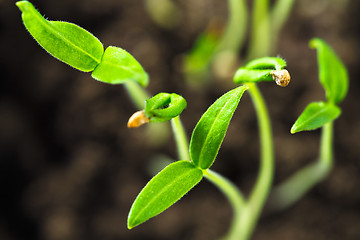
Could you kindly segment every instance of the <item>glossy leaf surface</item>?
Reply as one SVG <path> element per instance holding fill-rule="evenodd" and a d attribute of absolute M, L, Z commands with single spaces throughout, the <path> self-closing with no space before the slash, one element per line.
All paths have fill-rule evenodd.
<path fill-rule="evenodd" d="M 253 82 L 270 81 L 274 81 L 271 75 L 271 72 L 274 70 L 259 70 L 251 69 L 241 68 L 236 71 L 236 72 L 233 79 L 234 83 L 239 84 L 249 82 Z"/>
<path fill-rule="evenodd" d="M 236 72 L 233 78 L 234 83 L 239 84 L 249 82 L 257 82 L 270 81 L 274 81 L 274 77 L 270 73 L 275 70 L 283 70 L 286 66 L 286 62 L 284 59 L 277 57 L 264 57 L 262 58 L 254 59 L 247 64 L 243 67 L 239 68 Z"/>
<path fill-rule="evenodd" d="M 49 21 L 42 17 L 42 16 L 29 1 L 18 1 L 16 4 L 22 12 L 22 18 L 25 26 L 29 32 L 40 45 L 48 52 L 56 58 L 79 70 L 86 72 L 92 71 L 100 62 L 104 51 L 102 43 L 93 35 L 84 29 L 72 23 L 56 21 Z"/>
<path fill-rule="evenodd" d="M 203 178 L 203 172 L 188 161 L 179 161 L 169 165 L 149 181 L 137 197 L 131 208 L 128 218 L 128 228 L 130 229 L 138 225 L 159 214 L 168 208 L 177 201 L 195 186 Z"/>
<path fill-rule="evenodd" d="M 149 78 L 147 74 L 144 70 L 140 64 L 133 56 L 123 49 L 111 46 L 106 49 L 103 57 L 99 65 L 95 69 L 91 76 L 97 80 L 107 83 L 114 84 L 119 84 L 123 83 L 127 81 L 135 81 L 144 87 L 148 85 Z"/>
<path fill-rule="evenodd" d="M 310 130 L 314 130 L 322 126 L 327 123 L 336 119 L 341 113 L 341 109 L 334 104 L 330 104 L 323 102 L 312 102 L 307 106 L 303 112 L 299 117 L 294 124 L 291 129 L 291 133 L 293 133 Z"/>
<path fill-rule="evenodd" d="M 184 109 L 186 108 L 187 104 L 185 99 L 181 96 L 177 94 L 173 93 L 172 94 L 166 93 L 160 93 L 147 100 L 146 99 L 145 113 L 150 119 L 151 122 L 160 122 L 167 121 L 181 114 Z"/>
<path fill-rule="evenodd" d="M 255 59 L 246 64 L 245 68 L 250 69 L 266 69 L 281 70 L 287 66 L 286 62 L 284 59 L 277 57 L 265 57 L 261 58 Z"/>
<path fill-rule="evenodd" d="M 244 92 L 249 87 L 245 86 L 241 86 L 228 92 L 222 96 L 212 104 L 202 116 L 193 131 L 190 143 L 190 156 L 195 165 L 203 169 L 208 169 L 214 162 L 222 142 L 224 138 L 230 121 Z"/>
<path fill-rule="evenodd" d="M 321 39 L 315 38 L 310 41 L 310 47 L 315 48 L 317 51 L 319 70 L 319 79 L 324 88 L 326 92 L 326 97 L 329 102 L 338 103 L 342 101 L 345 97 L 347 93 L 349 83 L 347 70 L 342 62 L 331 47 L 327 43 Z"/>

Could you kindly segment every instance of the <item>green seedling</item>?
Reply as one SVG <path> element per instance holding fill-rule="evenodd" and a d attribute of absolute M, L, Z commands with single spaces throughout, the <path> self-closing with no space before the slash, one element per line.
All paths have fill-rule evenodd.
<path fill-rule="evenodd" d="M 294 133 L 322 128 L 322 132 L 319 152 L 319 156 L 316 162 L 310 164 L 299 170 L 276 188 L 274 190 L 270 198 L 269 205 L 274 211 L 284 209 L 292 205 L 318 183 L 328 176 L 333 166 L 333 123 L 335 119 L 339 117 L 341 113 L 341 109 L 338 104 L 344 99 L 347 93 L 349 82 L 348 76 L 346 68 L 334 51 L 326 42 L 319 38 L 315 38 L 310 41 L 310 47 L 317 50 L 319 70 L 319 80 L 325 90 L 326 102 L 313 102 L 309 104 L 301 114 L 292 127 L 290 131 Z"/>
<path fill-rule="evenodd" d="M 168 121 L 180 115 L 183 110 L 185 109 L 187 104 L 185 99 L 181 96 L 175 93 L 171 94 L 167 93 L 160 93 L 145 101 L 145 109 L 137 112 L 133 114 L 130 118 L 128 122 L 128 127 L 131 128 L 138 127 L 146 123 L 153 122 L 161 122 Z"/>
<path fill-rule="evenodd" d="M 204 78 L 209 79 L 210 70 L 219 78 L 223 78 L 233 74 L 234 68 L 239 60 L 252 60 L 256 58 L 267 56 L 274 53 L 278 42 L 281 31 L 291 12 L 294 0 L 276 0 L 271 6 L 269 0 L 254 0 L 252 3 L 252 11 L 250 12 L 248 4 L 245 0 L 228 0 L 228 20 L 224 28 L 223 34 L 215 39 L 216 41 L 209 37 L 208 30 L 198 36 L 194 43 L 192 50 L 188 52 L 183 61 L 184 71 L 189 82 L 196 86 L 204 86 L 206 82 Z M 241 56 L 240 52 L 244 46 L 246 37 L 250 39 L 247 48 L 246 56 Z M 206 57 L 203 57 L 204 53 L 203 49 L 206 49 Z M 193 59 L 201 59 L 201 61 L 193 61 Z M 247 25 L 251 22 L 250 26 Z"/>
<path fill-rule="evenodd" d="M 232 116 L 244 92 L 248 88 L 245 86 L 241 86 L 225 94 L 221 97 L 205 112 L 196 126 L 193 132 L 190 143 L 190 157 L 191 161 L 183 160 L 171 164 L 154 177 L 144 188 L 137 197 L 130 211 L 128 219 L 128 228 L 132 228 L 142 223 L 164 211 L 189 191 L 202 179 L 204 170 L 209 169 L 216 157 Z"/>
<path fill-rule="evenodd" d="M 148 85 L 148 75 L 131 54 L 118 47 L 109 47 L 104 51 L 101 42 L 91 34 L 77 25 L 65 22 L 48 21 L 41 16 L 29 1 L 21 1 L 16 4 L 22 12 L 23 21 L 29 32 L 41 46 L 53 56 L 73 67 L 85 72 L 92 72 L 92 76 L 101 82 L 113 84 L 125 84 L 141 110 L 135 113 L 129 120 L 128 127 L 137 127 L 145 123 L 171 121 L 180 159 L 170 164 L 149 181 L 136 198 L 130 210 L 127 224 L 129 229 L 136 227 L 161 213 L 180 199 L 192 189 L 204 178 L 216 185 L 228 199 L 233 209 L 233 219 L 228 234 L 223 238 L 230 240 L 245 240 L 250 238 L 269 196 L 274 208 L 284 208 L 294 203 L 312 187 L 327 175 L 332 165 L 332 137 L 333 121 L 340 115 L 341 111 L 338 105 L 345 97 L 348 89 L 348 78 L 346 69 L 331 47 L 320 39 L 313 39 L 309 45 L 318 51 L 319 77 L 326 93 L 326 102 L 311 102 L 291 128 L 292 133 L 323 128 L 319 161 L 301 170 L 271 193 L 274 170 L 274 147 L 270 119 L 265 102 L 256 84 L 263 82 L 275 81 L 279 86 L 286 86 L 290 80 L 290 75 L 286 69 L 286 62 L 280 57 L 266 57 L 254 59 L 238 69 L 233 78 L 235 84 L 242 84 L 219 97 L 203 114 L 194 129 L 189 144 L 179 116 L 187 106 L 185 99 L 178 94 L 160 93 L 151 98 L 139 85 L 144 86 Z M 246 198 L 236 186 L 224 177 L 210 169 L 217 157 L 231 120 L 245 91 L 249 93 L 254 105 L 258 120 L 260 140 L 260 170 L 254 186 Z M 256 1 L 255 8 L 260 4 Z"/>
<path fill-rule="evenodd" d="M 284 87 L 288 85 L 290 81 L 290 75 L 288 71 L 283 67 L 286 67 L 286 63 L 283 59 L 274 57 L 265 57 L 254 60 L 250 62 L 244 67 L 237 70 L 233 79 L 235 83 L 239 84 L 241 83 L 250 82 L 273 81 L 275 81 L 277 85 Z"/>
<path fill-rule="evenodd" d="M 310 41 L 310 47 L 315 48 L 317 51 L 319 68 L 319 78 L 320 82 L 324 88 L 326 95 L 327 102 L 314 102 L 309 104 L 300 116 L 291 129 L 291 133 L 294 133 L 307 130 L 314 130 L 334 120 L 340 115 L 341 111 L 338 105 L 346 96 L 348 89 L 348 76 L 346 68 L 338 57 L 329 45 L 319 38 L 315 38 Z"/>

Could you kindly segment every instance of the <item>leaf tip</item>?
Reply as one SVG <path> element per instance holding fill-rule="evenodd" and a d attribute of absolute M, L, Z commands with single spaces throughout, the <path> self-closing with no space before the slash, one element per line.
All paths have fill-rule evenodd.
<path fill-rule="evenodd" d="M 314 49 L 317 48 L 319 41 L 322 41 L 318 38 L 312 38 L 309 42 L 309 47 Z"/>
<path fill-rule="evenodd" d="M 135 223 L 133 216 L 131 213 L 131 209 L 130 212 L 128 216 L 127 223 L 127 228 L 130 230 L 137 226 L 138 224 L 139 226 L 139 223 Z"/>
<path fill-rule="evenodd" d="M 26 1 L 18 1 L 14 4 L 20 9 L 20 11 L 24 12 L 31 4 L 30 2 Z"/>
<path fill-rule="evenodd" d="M 147 72 L 144 71 L 144 75 L 142 79 L 139 80 L 139 84 L 144 88 L 146 88 L 148 85 L 150 80 L 149 79 L 149 74 L 148 76 Z"/>
<path fill-rule="evenodd" d="M 240 94 L 241 97 L 242 95 L 245 91 L 249 89 L 249 86 L 247 85 L 241 85 L 243 86 L 239 86 L 237 89 L 237 90 Z"/>
<path fill-rule="evenodd" d="M 135 226 L 129 223 L 127 225 L 128 230 L 130 230 L 134 228 Z"/>

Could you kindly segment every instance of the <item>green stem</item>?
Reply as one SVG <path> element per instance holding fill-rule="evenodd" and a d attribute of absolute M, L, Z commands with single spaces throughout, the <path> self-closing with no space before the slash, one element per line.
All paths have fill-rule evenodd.
<path fill-rule="evenodd" d="M 261 150 L 260 163 L 260 169 L 256 184 L 249 198 L 248 205 L 242 215 L 242 223 L 238 226 L 241 230 L 241 236 L 239 239 L 245 240 L 250 238 L 255 227 L 271 188 L 273 176 L 274 163 L 273 142 L 270 121 L 267 109 L 263 98 L 255 83 L 248 83 L 250 95 L 253 101 L 254 106 L 257 115 L 259 128 Z"/>
<path fill-rule="evenodd" d="M 269 55 L 271 48 L 271 37 L 269 13 L 269 0 L 254 0 L 252 19 L 252 25 L 250 38 L 250 42 L 249 51 L 247 55 L 247 60 L 251 60 L 256 58 L 265 56 Z"/>
<path fill-rule="evenodd" d="M 328 173 L 332 168 L 333 164 L 333 122 L 332 122 L 325 124 L 322 128 L 321 142 L 320 149 L 320 158 L 319 162 L 320 162 L 324 169 L 324 171 Z"/>
<path fill-rule="evenodd" d="M 124 85 L 129 95 L 133 102 L 137 107 L 139 109 L 144 109 L 145 107 L 145 100 L 149 98 L 149 96 L 145 89 L 143 88 L 138 84 L 134 82 L 130 81 L 129 81 L 124 84 Z"/>
<path fill-rule="evenodd" d="M 239 227 L 241 224 L 241 212 L 245 207 L 246 202 L 243 196 L 236 186 L 227 179 L 219 174 L 209 169 L 203 171 L 205 177 L 215 185 L 222 191 L 229 201 L 233 209 L 234 214 L 232 223 L 230 229 L 228 233 L 223 239 L 230 240 L 237 240 L 241 234 Z M 184 129 L 179 116 L 172 119 L 171 123 L 180 159 L 185 160 L 190 160 L 188 142 Z"/>
<path fill-rule="evenodd" d="M 332 142 L 333 128 L 333 124 L 332 122 L 323 126 L 322 131 L 320 149 L 320 155 L 318 161 L 310 164 L 297 172 L 287 180 L 274 189 L 269 199 L 268 206 L 270 211 L 276 211 L 283 210 L 291 206 L 306 194 L 312 188 L 326 177 L 327 177 L 332 168 L 333 164 Z"/>
<path fill-rule="evenodd" d="M 183 125 L 181 121 L 180 116 L 174 117 L 176 118 L 171 119 L 171 124 L 178 152 L 179 159 L 182 160 L 186 160 L 190 161 L 189 150 L 189 145 L 188 141 Z"/>
<path fill-rule="evenodd" d="M 277 0 L 271 12 L 271 35 L 272 39 L 271 40 L 272 45 L 272 49 L 274 52 L 279 36 L 280 32 L 285 23 L 288 18 L 295 0 Z"/>
<path fill-rule="evenodd" d="M 227 50 L 237 53 L 240 48 L 244 42 L 247 24 L 248 19 L 247 8 L 244 0 L 228 0 L 229 12 L 229 18 L 225 32 L 220 41 L 217 47 L 216 52 L 217 53 Z"/>
<path fill-rule="evenodd" d="M 242 225 L 242 212 L 246 205 L 246 203 L 243 196 L 236 186 L 230 181 L 224 177 L 217 173 L 209 169 L 203 171 L 205 177 L 211 182 L 219 188 L 227 198 L 232 206 L 234 215 L 233 216 L 233 220 L 228 233 L 223 239 L 230 240 L 238 240 L 241 234 L 241 230 L 240 226 Z"/>

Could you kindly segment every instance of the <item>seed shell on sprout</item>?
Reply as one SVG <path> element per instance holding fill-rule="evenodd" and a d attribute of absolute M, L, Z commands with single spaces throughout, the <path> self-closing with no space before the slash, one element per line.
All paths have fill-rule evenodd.
<path fill-rule="evenodd" d="M 136 128 L 142 125 L 150 122 L 150 120 L 145 114 L 144 110 L 142 110 L 135 112 L 129 119 L 127 125 L 128 128 Z"/>
<path fill-rule="evenodd" d="M 278 86 L 285 87 L 289 84 L 290 80 L 290 76 L 289 72 L 285 69 L 281 70 L 274 70 L 270 73 L 272 77 Z"/>

